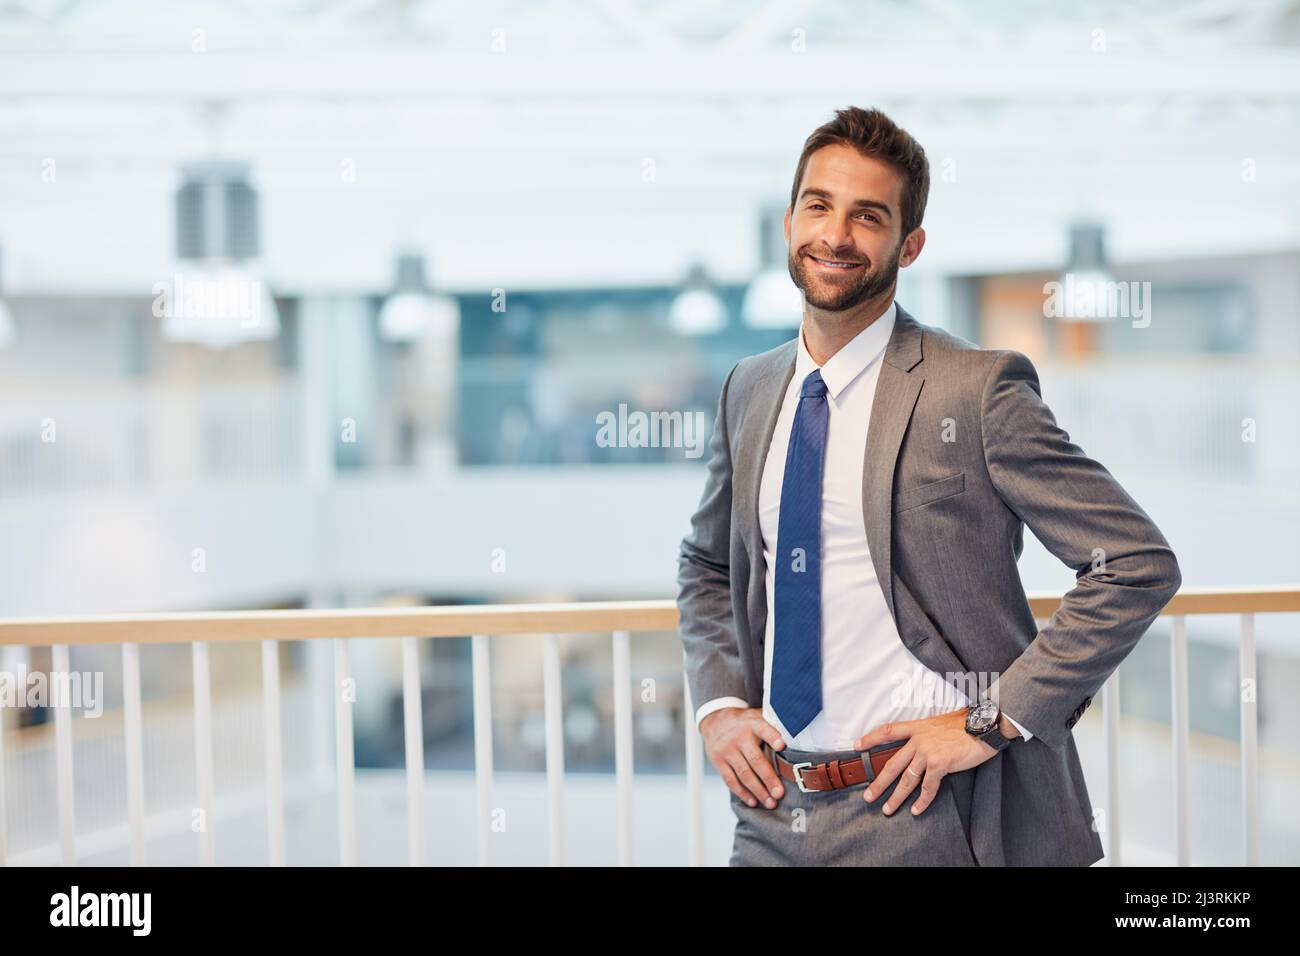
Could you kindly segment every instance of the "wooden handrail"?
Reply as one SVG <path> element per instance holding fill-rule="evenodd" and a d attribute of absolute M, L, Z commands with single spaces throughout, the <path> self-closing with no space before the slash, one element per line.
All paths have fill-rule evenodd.
<path fill-rule="evenodd" d="M 0 619 L 0 645 L 34 646 L 139 643 L 233 642 L 259 640 L 299 640 L 325 638 L 426 637 L 462 637 L 474 634 L 582 633 L 672 631 L 678 627 L 678 611 L 674 600 L 347 609 L 202 612 Z M 1300 585 L 1245 588 L 1185 588 L 1164 608 L 1162 615 L 1205 614 L 1276 613 L 1300 611 Z M 1030 595 L 1031 610 L 1037 619 L 1048 619 L 1062 603 L 1060 594 L 1040 593 Z"/>

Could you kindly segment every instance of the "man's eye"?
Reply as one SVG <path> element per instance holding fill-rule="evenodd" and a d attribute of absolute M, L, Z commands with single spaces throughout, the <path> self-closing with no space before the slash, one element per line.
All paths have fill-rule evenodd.
<path fill-rule="evenodd" d="M 812 209 L 821 209 L 825 207 L 822 204 L 818 203 L 814 203 L 807 208 Z"/>
<path fill-rule="evenodd" d="M 878 222 L 879 220 L 874 214 L 864 213 L 863 216 L 873 222 Z"/>

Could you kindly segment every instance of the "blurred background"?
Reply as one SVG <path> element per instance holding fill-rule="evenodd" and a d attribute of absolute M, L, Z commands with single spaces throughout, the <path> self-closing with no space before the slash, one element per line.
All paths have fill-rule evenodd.
<path fill-rule="evenodd" d="M 781 223 L 802 141 L 842 106 L 880 107 L 924 144 L 933 171 L 923 256 L 900 276 L 897 300 L 917 318 L 982 345 L 1025 351 L 1063 428 L 1121 481 L 1171 539 L 1187 587 L 1296 585 L 1300 565 L 1300 2 L 770 2 L 177 2 L 16 2 L 0 12 L 0 617 L 675 598 L 677 550 L 703 485 L 705 461 L 681 447 L 612 447 L 598 439 L 597 416 L 627 408 L 713 416 L 721 383 L 734 363 L 796 335 Z M 1193 861 L 1230 864 L 1240 858 L 1238 619 L 1228 615 L 1189 619 Z M 1169 620 L 1162 617 L 1124 665 L 1122 691 L 1126 862 L 1172 862 Z M 334 731 L 328 641 L 281 644 L 289 862 L 332 862 Z M 397 640 L 351 640 L 362 862 L 403 861 L 402 668 Z M 261 668 L 255 645 L 212 646 L 219 863 L 264 862 Z M 658 688 L 653 702 L 633 697 L 637 806 L 670 808 L 637 821 L 637 861 L 677 863 L 686 853 L 677 792 L 685 763 L 680 640 L 670 632 L 634 636 L 630 671 Z M 140 650 L 150 862 L 194 862 L 193 833 L 163 818 L 194 800 L 190 648 L 183 642 Z M 1300 863 L 1300 763 L 1296 613 L 1258 618 L 1261 862 Z M 565 768 L 591 796 L 567 843 L 573 862 L 607 861 L 615 732 L 609 635 L 562 635 Z M 105 715 L 74 721 L 78 859 L 125 862 L 121 660 L 116 647 L 72 647 L 72 668 L 104 673 Z M 11 863 L 56 861 L 55 763 L 48 707 L 3 707 L 0 795 Z M 472 806 L 473 716 L 468 638 L 420 643 L 425 759 L 444 814 Z M 523 636 L 492 639 L 494 762 L 524 809 L 540 798 L 544 749 L 539 641 Z M 1044 285 L 1070 274 L 1140 285 L 1149 295 L 1144 319 L 1047 315 Z M 1074 577 L 1027 534 L 1021 574 L 1029 591 L 1067 591 Z M 725 863 L 734 821 L 710 768 L 707 855 Z M 1075 727 L 1095 802 L 1103 791 L 1100 707 Z M 517 825 L 500 842 L 503 863 L 543 860 L 546 828 Z M 431 826 L 427 845 L 437 863 L 473 858 L 472 833 Z M 50 670 L 49 648 L 4 647 L 5 669 Z"/>

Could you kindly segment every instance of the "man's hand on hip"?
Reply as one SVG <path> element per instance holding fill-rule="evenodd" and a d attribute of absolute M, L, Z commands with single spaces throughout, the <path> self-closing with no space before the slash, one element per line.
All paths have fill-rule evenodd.
<path fill-rule="evenodd" d="M 882 809 L 887 816 L 898 809 L 920 782 L 922 791 L 912 805 L 912 815 L 923 813 L 937 795 L 943 776 L 978 766 L 995 756 L 999 752 L 964 729 L 968 709 L 964 707 L 935 717 L 883 724 L 868 732 L 855 743 L 855 750 L 866 750 L 875 745 L 906 739 L 906 743 L 887 762 L 863 794 L 865 802 L 872 802 L 888 789 L 896 778 L 900 782 Z"/>
<path fill-rule="evenodd" d="M 700 728 L 707 756 L 730 790 L 753 808 L 761 800 L 768 809 L 776 808 L 776 802 L 784 793 L 783 783 L 761 748 L 764 741 L 778 751 L 785 747 L 781 732 L 763 718 L 761 708 L 726 707 L 707 715 L 701 723 Z"/>

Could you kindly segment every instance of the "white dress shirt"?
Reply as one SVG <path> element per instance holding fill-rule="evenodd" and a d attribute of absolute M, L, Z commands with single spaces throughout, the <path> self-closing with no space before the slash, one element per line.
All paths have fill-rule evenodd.
<path fill-rule="evenodd" d="M 767 621 L 765 639 L 763 717 L 781 732 L 787 747 L 809 751 L 853 750 L 856 739 L 885 722 L 933 717 L 971 704 L 968 696 L 921 663 L 902 642 L 890 612 L 868 548 L 863 511 L 863 471 L 868 429 L 883 353 L 894 327 L 897 308 L 892 301 L 884 313 L 839 350 L 821 368 L 829 409 L 822 492 L 822 710 L 798 735 L 790 736 L 771 707 L 770 689 L 774 641 L 774 562 L 782 486 L 789 440 L 803 381 L 818 366 L 806 349 L 801 326 L 795 369 L 781 406 L 761 479 L 759 510 L 766 569 Z M 696 711 L 697 726 L 707 714 L 725 707 L 749 707 L 740 697 L 721 697 L 703 703 Z M 1011 720 L 1027 741 L 1032 735 L 1016 721 Z"/>

